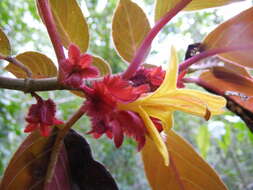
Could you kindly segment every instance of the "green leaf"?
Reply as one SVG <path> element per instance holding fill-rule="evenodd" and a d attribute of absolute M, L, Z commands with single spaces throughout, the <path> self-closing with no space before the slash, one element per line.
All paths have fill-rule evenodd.
<path fill-rule="evenodd" d="M 143 159 L 145 172 L 152 189 L 157 190 L 226 190 L 227 188 L 216 173 L 194 150 L 190 144 L 186 142 L 183 138 L 178 135 L 171 129 L 168 135 L 167 133 L 166 145 L 169 151 L 170 159 L 170 165 L 166 166 L 164 163 L 163 158 L 150 138 L 147 138 L 147 141 L 142 151 L 142 157 Z"/>
<path fill-rule="evenodd" d="M 205 126 L 201 126 L 198 131 L 198 133 L 196 137 L 197 145 L 200 151 L 201 155 L 205 158 L 206 158 L 210 145 L 210 134 L 207 127 Z"/>
<path fill-rule="evenodd" d="M 119 55 L 128 62 L 132 60 L 135 55 L 135 54 L 142 42 L 145 37 L 150 30 L 150 25 L 148 20 L 145 14 L 141 8 L 135 3 L 134 3 L 130 0 L 120 0 L 113 17 L 112 28 L 112 34 L 114 43 Z"/>
<path fill-rule="evenodd" d="M 11 46 L 8 38 L 2 30 L 0 27 L 0 55 L 7 56 L 9 56 L 11 53 Z"/>
<path fill-rule="evenodd" d="M 57 71 L 56 67 L 50 58 L 49 59 L 46 55 L 36 52 L 28 51 L 30 52 L 25 52 L 16 56 L 15 58 L 26 66 L 31 70 L 32 74 L 32 78 L 44 78 L 53 77 L 57 76 Z M 15 65 L 11 63 L 9 63 L 5 69 L 10 72 L 18 78 L 26 78 L 27 76 L 25 72 L 21 69 Z"/>
<path fill-rule="evenodd" d="M 76 0 L 50 0 L 50 3 L 53 14 L 57 27 L 58 32 L 60 33 L 60 37 L 63 44 L 65 48 L 69 48 L 67 47 L 72 43 L 76 44 L 80 48 L 82 52 L 86 52 L 88 48 L 89 42 L 89 37 L 88 26 L 80 8 Z"/>
<path fill-rule="evenodd" d="M 232 3 L 241 1 L 245 1 L 243 0 L 192 0 L 192 2 L 188 4 L 184 10 L 189 11 L 203 9 L 215 7 L 221 6 Z M 156 0 L 155 11 L 155 21 L 157 21 L 162 17 L 170 10 L 174 7 L 177 6 L 175 5 L 181 1 L 182 0 Z"/>

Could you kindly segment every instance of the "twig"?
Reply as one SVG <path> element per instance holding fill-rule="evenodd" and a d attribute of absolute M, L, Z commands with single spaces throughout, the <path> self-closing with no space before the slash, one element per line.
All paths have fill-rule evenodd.
<path fill-rule="evenodd" d="M 50 184 L 52 180 L 55 168 L 58 158 L 58 156 L 62 147 L 63 143 L 63 140 L 65 136 L 69 131 L 70 129 L 74 124 L 74 123 L 78 121 L 85 112 L 85 111 L 82 106 L 65 124 L 63 129 L 59 131 L 54 144 L 53 147 L 52 152 L 50 157 L 50 161 L 48 167 L 46 177 L 44 186 L 44 190 L 47 190 L 47 186 L 50 185 Z"/>
<path fill-rule="evenodd" d="M 6 57 L 0 54 L 0 59 L 2 59 L 8 61 L 10 63 L 15 65 L 21 69 L 25 72 L 28 78 L 31 78 L 32 77 L 32 73 L 30 69 L 22 63 L 16 59 L 12 57 L 8 56 Z"/>
<path fill-rule="evenodd" d="M 61 76 L 61 65 L 63 64 L 63 60 L 65 60 L 65 56 L 62 44 L 60 38 L 59 34 L 57 31 L 56 24 L 55 24 L 48 0 L 37 0 L 39 9 L 40 9 L 42 16 L 42 18 L 44 22 L 48 32 L 50 38 L 55 51 L 56 56 L 58 61 L 59 69 L 58 81 L 59 80 Z"/>
<path fill-rule="evenodd" d="M 56 77 L 41 79 L 17 79 L 6 77 L 1 77 L 0 75 L 0 88 L 12 90 L 22 91 L 26 93 L 38 91 L 43 91 L 62 90 L 80 90 L 78 89 L 72 88 L 68 86 L 66 86 L 58 82 Z M 90 79 L 85 79 L 84 82 L 85 83 L 89 84 L 95 81 L 98 81 L 103 79 L 101 78 L 92 78 Z"/>
<path fill-rule="evenodd" d="M 161 18 L 149 32 L 143 41 L 141 45 L 138 49 L 131 63 L 123 75 L 123 78 L 127 79 L 131 77 L 136 71 L 138 68 L 143 62 L 154 39 L 164 26 L 179 12 L 191 2 L 193 0 L 181 0 L 175 7 L 170 10 L 169 11 L 165 16 Z"/>
<path fill-rule="evenodd" d="M 56 77 L 52 78 L 39 79 L 16 79 L 5 77 L 1 77 L 0 75 L 0 88 L 14 90 L 22 91 L 26 93 L 30 92 L 41 91 L 59 90 L 63 90 L 67 89 L 70 90 L 72 89 L 57 82 L 57 81 Z"/>
<path fill-rule="evenodd" d="M 241 45 L 225 47 L 210 49 L 202 52 L 188 59 L 179 65 L 179 72 L 182 72 L 189 68 L 190 66 L 199 61 L 211 56 L 219 54 L 224 53 L 235 51 L 241 51 L 251 49 L 253 48 L 253 44 L 244 44 L 246 45 Z"/>

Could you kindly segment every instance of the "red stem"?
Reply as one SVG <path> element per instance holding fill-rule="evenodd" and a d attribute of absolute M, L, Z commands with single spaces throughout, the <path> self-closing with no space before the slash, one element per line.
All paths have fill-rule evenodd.
<path fill-rule="evenodd" d="M 214 55 L 219 54 L 225 53 L 233 51 L 240 51 L 247 50 L 251 48 L 253 48 L 253 44 L 249 44 L 245 45 L 233 46 L 228 47 L 224 47 L 213 49 L 207 50 L 195 56 L 188 59 L 182 63 L 180 64 L 179 68 L 179 72 L 182 72 L 186 70 L 192 65 L 197 62 L 203 59 Z"/>
<path fill-rule="evenodd" d="M 161 18 L 149 32 L 143 41 L 141 45 L 138 49 L 135 55 L 135 56 L 127 69 L 123 74 L 123 78 L 125 79 L 129 79 L 136 71 L 138 68 L 143 62 L 146 57 L 146 56 L 151 45 L 153 40 L 164 26 L 180 11 L 188 4 L 193 0 L 181 0 L 177 5 L 168 12 L 165 16 Z"/>
<path fill-rule="evenodd" d="M 59 71 L 61 71 L 61 67 L 62 63 L 65 58 L 65 56 L 62 44 L 60 40 L 60 37 L 57 31 L 56 27 L 52 14 L 48 0 L 37 0 L 39 9 L 40 9 L 42 15 L 42 19 L 44 22 L 48 32 L 50 38 L 53 45 L 58 62 L 59 66 Z"/>

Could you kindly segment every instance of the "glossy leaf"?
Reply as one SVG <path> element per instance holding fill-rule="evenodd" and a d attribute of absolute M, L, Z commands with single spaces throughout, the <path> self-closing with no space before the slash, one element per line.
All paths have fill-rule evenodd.
<path fill-rule="evenodd" d="M 135 3 L 134 3 L 130 0 L 120 0 L 113 17 L 112 28 L 112 34 L 114 43 L 119 55 L 128 62 L 130 62 L 133 58 L 138 48 L 146 35 L 150 30 L 150 25 L 148 20 L 145 14 L 141 8 Z"/>
<path fill-rule="evenodd" d="M 241 1 L 245 1 L 243 0 L 192 0 L 192 2 L 188 4 L 184 10 L 188 11 L 204 9 L 209 8 L 216 7 L 232 3 Z M 155 13 L 155 21 L 157 21 L 162 17 L 170 10 L 174 7 L 177 6 L 175 5 L 181 1 L 182 0 L 156 0 Z"/>
<path fill-rule="evenodd" d="M 246 46 L 248 45 L 252 47 L 247 50 L 242 50 L 238 48 L 239 51 L 234 51 L 230 53 L 227 53 L 219 55 L 221 57 L 228 60 L 247 67 L 253 68 L 253 56 L 252 52 L 253 46 L 253 25 L 252 21 L 253 17 L 253 8 L 250 8 L 222 24 L 220 25 L 206 37 L 203 43 L 205 49 L 209 49 L 229 47 L 236 46 Z"/>
<path fill-rule="evenodd" d="M 75 44 L 80 48 L 82 52 L 86 52 L 88 48 L 89 42 L 89 37 L 88 26 L 80 8 L 76 0 L 50 0 L 50 3 L 51 7 L 56 23 L 58 32 L 60 33 L 61 40 L 65 48 L 68 48 L 71 43 Z"/>
<path fill-rule="evenodd" d="M 208 86 L 215 92 L 234 100 L 236 102 L 240 104 L 247 109 L 248 109 L 253 112 L 253 99 L 249 97 L 253 97 L 253 79 L 237 74 L 230 72 L 229 72 L 221 67 L 217 67 L 210 71 L 205 72 L 200 76 L 200 80 L 204 82 Z M 217 88 L 217 84 L 219 84 L 219 88 Z"/>
<path fill-rule="evenodd" d="M 191 145 L 186 142 L 183 138 L 178 136 L 172 129 L 167 136 L 166 145 L 169 151 L 170 157 L 170 166 L 165 166 L 162 158 L 152 141 L 148 137 L 146 143 L 142 151 L 142 156 L 144 164 L 146 175 L 153 190 L 215 190 L 226 190 L 226 187 L 213 169 L 194 151 Z"/>
<path fill-rule="evenodd" d="M 57 75 L 57 71 L 56 67 L 50 58 L 49 58 L 43 54 L 37 52 L 33 52 L 29 51 L 31 52 L 27 52 L 17 55 L 15 58 L 29 68 L 32 72 L 32 78 L 43 78 L 54 77 Z M 15 65 L 11 63 L 9 63 L 5 69 L 12 73 L 14 75 L 18 78 L 26 78 L 26 73 L 21 69 Z"/>
<path fill-rule="evenodd" d="M 9 56 L 11 53 L 11 46 L 8 38 L 2 30 L 0 27 L 0 55 L 7 56 Z"/>
<path fill-rule="evenodd" d="M 243 119 L 253 133 L 253 97 L 253 83 L 253 79 L 243 75 L 237 74 L 234 72 L 230 72 L 221 67 L 216 67 L 211 71 L 207 71 L 201 74 L 200 79 L 200 85 L 209 90 L 217 94 L 224 96 L 228 100 L 227 106 L 231 111 L 235 113 Z M 217 83 L 219 85 L 217 88 Z"/>
<path fill-rule="evenodd" d="M 242 75 L 246 77 L 251 78 L 251 76 L 248 70 L 244 67 L 238 64 L 234 63 L 232 63 L 224 61 L 224 70 L 228 70 L 228 72 L 231 72 L 237 74 Z"/>
<path fill-rule="evenodd" d="M 43 185 L 50 157 L 50 154 L 54 140 L 54 135 L 49 138 L 41 137 L 38 132 L 34 132 L 28 136 L 22 144 L 12 158 L 4 174 L 0 187 L 1 190 L 26 190 L 30 189 L 43 190 Z M 50 190 L 70 190 L 70 186 L 68 165 L 67 156 L 65 150 L 66 149 L 62 149 L 58 160 L 53 178 L 50 184 L 47 189 Z"/>

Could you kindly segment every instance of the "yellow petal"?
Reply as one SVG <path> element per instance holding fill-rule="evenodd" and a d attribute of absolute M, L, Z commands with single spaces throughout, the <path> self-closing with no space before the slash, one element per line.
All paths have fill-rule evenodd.
<path fill-rule="evenodd" d="M 164 162 L 168 167 L 169 163 L 169 154 L 165 144 L 162 139 L 162 138 L 159 133 L 149 116 L 143 109 L 142 107 L 139 107 L 138 112 L 141 117 L 142 118 L 145 125 L 151 138 L 154 142 L 157 147 L 158 150 L 161 154 L 164 159 Z"/>
<path fill-rule="evenodd" d="M 160 86 L 151 96 L 159 96 L 159 95 L 176 89 L 177 80 L 178 68 L 177 61 L 178 63 L 176 51 L 174 47 L 172 45 L 170 59 L 170 63 L 166 72 L 165 78 Z"/>
<path fill-rule="evenodd" d="M 156 118 L 160 120 L 161 120 L 163 128 L 166 134 L 167 134 L 169 130 L 173 127 L 173 112 L 167 108 L 161 107 L 165 109 L 163 110 L 164 109 L 159 109 L 159 112 L 157 108 L 158 107 L 152 106 L 143 106 L 143 108 L 149 116 Z"/>
<path fill-rule="evenodd" d="M 209 112 L 210 111 L 212 115 L 215 115 L 220 114 L 223 112 L 222 108 L 224 107 L 226 102 L 224 98 L 206 93 L 194 90 L 191 90 L 184 89 L 180 90 L 176 90 L 170 93 L 166 93 L 157 97 L 150 98 L 148 101 L 143 101 L 143 106 L 147 107 L 151 107 L 157 111 L 158 112 L 163 112 L 167 110 L 173 110 L 173 111 L 177 110 L 189 113 L 195 115 L 203 117 L 205 117 L 208 111 Z"/>

